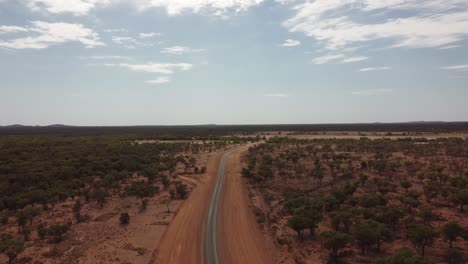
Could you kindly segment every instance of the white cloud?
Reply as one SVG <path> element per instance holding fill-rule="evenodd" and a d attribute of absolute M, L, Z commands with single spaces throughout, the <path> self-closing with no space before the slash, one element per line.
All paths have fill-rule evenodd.
<path fill-rule="evenodd" d="M 164 53 L 176 55 L 182 55 L 188 53 L 200 52 L 204 50 L 200 49 L 193 49 L 189 47 L 179 46 L 175 46 L 166 48 L 162 51 L 160 52 Z"/>
<path fill-rule="evenodd" d="M 141 11 L 147 10 L 153 8 L 162 8 L 166 10 L 167 14 L 172 16 L 181 14 L 185 12 L 198 13 L 204 12 L 219 16 L 227 12 L 234 12 L 236 13 L 244 11 L 263 2 L 265 0 L 24 0 L 29 8 L 35 11 L 45 11 L 51 13 L 70 13 L 76 15 L 85 15 L 99 7 L 104 7 L 113 4 L 124 3 L 128 3 L 132 5 L 137 9 Z"/>
<path fill-rule="evenodd" d="M 141 33 L 139 34 L 139 38 L 145 39 L 147 38 L 158 37 L 162 35 L 161 33 L 151 32 L 147 32 L 149 33 Z"/>
<path fill-rule="evenodd" d="M 192 64 L 186 63 L 157 63 L 137 64 L 133 64 L 121 63 L 119 64 L 105 64 L 105 66 L 112 67 L 118 67 L 128 69 L 133 71 L 150 73 L 169 74 L 173 74 L 175 70 L 185 71 L 190 70 L 193 66 Z"/>
<path fill-rule="evenodd" d="M 143 42 L 132 37 L 126 36 L 112 36 L 112 42 L 116 44 L 121 45 L 126 48 L 130 49 L 134 49 L 139 46 L 144 47 L 154 46 L 154 43 Z"/>
<path fill-rule="evenodd" d="M 291 39 L 287 39 L 281 46 L 286 47 L 292 47 L 296 46 L 301 45 L 301 42 L 300 41 Z"/>
<path fill-rule="evenodd" d="M 31 27 L 26 27 L 26 31 L 22 30 L 21 31 L 32 33 L 32 36 L 23 37 L 4 41 L 0 41 L 0 47 L 16 49 L 43 49 L 55 45 L 71 42 L 78 42 L 89 48 L 91 48 L 106 45 L 99 40 L 99 36 L 91 29 L 87 28 L 80 24 L 58 23 L 51 23 L 40 21 L 33 21 Z"/>
<path fill-rule="evenodd" d="M 354 44 L 359 43 L 385 39 L 391 41 L 390 47 L 422 48 L 441 47 L 453 45 L 460 42 L 468 37 L 468 0 L 427 0 L 423 1 L 417 0 L 317 0 L 304 2 L 294 5 L 295 15 L 282 24 L 292 32 L 300 32 L 319 41 L 329 50 L 339 50 Z M 358 20 L 353 18 L 366 18 L 374 15 L 375 21 L 365 23 L 365 19 Z M 397 10 L 401 12 L 386 12 Z M 379 15 L 385 12 L 385 16 Z"/>
<path fill-rule="evenodd" d="M 361 56 L 351 56 L 344 54 L 326 54 L 326 55 L 318 57 L 313 60 L 313 63 L 318 65 L 322 64 L 333 63 L 349 63 L 367 60 L 368 58 L 369 57 Z"/>
<path fill-rule="evenodd" d="M 132 60 L 132 58 L 131 57 L 116 55 L 95 55 L 97 56 L 81 57 L 85 59 L 87 58 L 97 60 Z"/>
<path fill-rule="evenodd" d="M 363 90 L 352 92 L 352 95 L 359 95 L 368 96 L 380 94 L 385 93 L 390 93 L 394 91 L 391 89 L 369 89 L 367 90 Z"/>
<path fill-rule="evenodd" d="M 123 28 L 109 28 L 111 29 L 107 29 L 103 30 L 104 32 L 109 33 L 124 33 L 129 31 Z"/>
<path fill-rule="evenodd" d="M 363 72 L 376 71 L 381 71 L 390 70 L 393 68 L 385 66 L 383 67 L 372 67 L 359 69 L 359 72 Z"/>
<path fill-rule="evenodd" d="M 153 85 L 157 85 L 169 83 L 171 80 L 171 78 L 167 76 L 161 76 L 163 77 L 159 77 L 153 80 L 149 80 L 145 82 L 148 84 Z"/>
<path fill-rule="evenodd" d="M 284 93 L 274 93 L 272 94 L 266 94 L 263 96 L 268 97 L 289 97 L 289 95 Z"/>
<path fill-rule="evenodd" d="M 139 0 L 137 6 L 140 10 L 144 10 L 152 8 L 165 8 L 167 13 L 172 16 L 181 14 L 185 12 L 190 12 L 194 13 L 207 12 L 219 16 L 226 12 L 233 12 L 237 13 L 240 12 L 245 11 L 254 6 L 256 6 L 265 1 L 263 0 Z"/>
<path fill-rule="evenodd" d="M 468 70 L 468 64 L 464 64 L 466 65 L 454 65 L 450 66 L 442 67 L 442 69 L 449 70 L 461 71 L 465 71 Z"/>
<path fill-rule="evenodd" d="M 99 6 L 107 5 L 111 3 L 111 0 L 25 0 L 28 7 L 35 11 L 46 11 L 50 13 L 70 13 L 76 15 L 84 15 L 88 13 L 93 9 Z"/>
<path fill-rule="evenodd" d="M 352 56 L 354 57 L 349 57 L 342 60 L 342 63 L 349 63 L 363 61 L 368 60 L 368 57 L 364 56 Z"/>
<path fill-rule="evenodd" d="M 28 31 L 28 29 L 23 27 L 15 26 L 0 26 L 0 34 L 9 33 L 26 32 Z"/>

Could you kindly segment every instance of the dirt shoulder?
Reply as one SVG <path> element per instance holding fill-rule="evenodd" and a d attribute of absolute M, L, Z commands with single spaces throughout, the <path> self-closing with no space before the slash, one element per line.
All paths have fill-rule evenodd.
<path fill-rule="evenodd" d="M 240 173 L 242 168 L 241 159 L 241 155 L 247 151 L 247 147 L 239 150 L 231 154 L 228 159 L 226 164 L 225 175 L 222 192 L 221 203 L 218 219 L 218 252 L 221 263 L 274 263 L 273 244 L 269 242 L 261 232 L 257 223 L 253 212 L 249 205 L 250 205 L 247 188 Z"/>
<path fill-rule="evenodd" d="M 152 262 L 150 263 L 169 263 L 173 264 L 198 263 L 203 263 L 204 259 L 203 252 L 203 246 L 205 230 L 205 222 L 208 212 L 213 189 L 215 185 L 219 162 L 224 152 L 217 152 L 209 158 L 207 165 L 207 175 L 200 181 L 195 189 L 191 193 L 189 198 L 185 201 L 168 227 L 161 240 L 159 249 L 154 252 Z"/>

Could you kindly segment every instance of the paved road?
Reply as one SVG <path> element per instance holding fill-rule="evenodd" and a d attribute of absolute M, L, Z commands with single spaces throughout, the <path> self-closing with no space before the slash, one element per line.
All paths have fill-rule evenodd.
<path fill-rule="evenodd" d="M 219 166 L 217 179 L 210 206 L 206 225 L 205 246 L 205 264 L 219 264 L 219 259 L 217 247 L 217 223 L 218 211 L 224 178 L 224 174 L 225 164 L 228 157 L 232 152 L 231 151 L 224 154 L 222 158 Z"/>

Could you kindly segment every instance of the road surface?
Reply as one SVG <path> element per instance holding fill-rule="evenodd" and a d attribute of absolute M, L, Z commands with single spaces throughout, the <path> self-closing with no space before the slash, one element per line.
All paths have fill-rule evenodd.
<path fill-rule="evenodd" d="M 207 168 L 208 174 L 194 190 L 182 206 L 170 224 L 162 239 L 154 262 L 164 264 L 184 264 L 188 263 L 201 264 L 254 263 L 258 264 L 265 263 L 274 263 L 271 256 L 271 249 L 264 240 L 256 222 L 252 211 L 249 207 L 248 196 L 240 174 L 241 169 L 240 156 L 241 152 L 246 151 L 248 147 L 243 147 L 232 151 L 214 154 L 209 160 Z"/>

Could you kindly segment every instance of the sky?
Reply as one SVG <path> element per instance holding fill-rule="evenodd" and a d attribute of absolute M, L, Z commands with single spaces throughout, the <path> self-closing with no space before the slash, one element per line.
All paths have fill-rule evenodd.
<path fill-rule="evenodd" d="M 262 124 L 351 123 L 425 121 L 468 121 L 468 0 L 462 0 L 0 0 L 0 125 L 20 124 L 29 125 L 43 125 L 56 124 L 100 126 L 130 125 Z"/>

